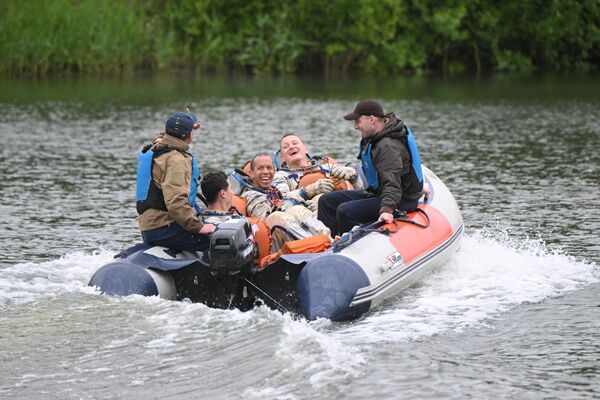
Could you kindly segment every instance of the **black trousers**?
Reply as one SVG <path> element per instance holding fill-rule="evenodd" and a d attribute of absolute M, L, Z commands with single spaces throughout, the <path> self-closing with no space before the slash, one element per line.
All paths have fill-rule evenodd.
<path fill-rule="evenodd" d="M 350 190 L 346 191 L 336 191 L 327 193 L 320 197 L 318 205 L 318 219 L 322 221 L 331 231 L 331 235 L 340 235 L 351 230 L 356 225 L 361 225 L 378 220 L 380 212 L 381 200 L 380 196 L 374 196 L 369 194 L 363 190 Z M 404 211 L 412 211 L 416 209 L 419 201 L 402 200 L 398 208 Z"/>
<path fill-rule="evenodd" d="M 210 236 L 208 235 L 198 233 L 194 233 L 187 231 L 182 227 L 176 223 L 171 223 L 170 225 L 141 232 L 144 243 L 152 245 L 163 246 L 175 250 L 181 251 L 185 250 L 194 251 L 203 251 L 208 249 L 210 245 Z"/>

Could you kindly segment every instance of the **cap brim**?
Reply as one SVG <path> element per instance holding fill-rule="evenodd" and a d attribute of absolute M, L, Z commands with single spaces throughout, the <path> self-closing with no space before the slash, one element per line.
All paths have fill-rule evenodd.
<path fill-rule="evenodd" d="M 359 118 L 360 116 L 361 115 L 355 112 L 352 112 L 342 117 L 346 120 L 355 120 Z"/>

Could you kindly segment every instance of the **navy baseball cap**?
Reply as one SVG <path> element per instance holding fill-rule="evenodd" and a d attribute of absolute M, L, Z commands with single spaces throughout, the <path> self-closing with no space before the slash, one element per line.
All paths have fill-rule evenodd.
<path fill-rule="evenodd" d="M 177 112 L 167 119 L 165 127 L 165 132 L 170 135 L 179 138 L 185 138 L 194 128 L 194 126 L 197 122 L 197 118 L 193 113 L 187 112 Z"/>

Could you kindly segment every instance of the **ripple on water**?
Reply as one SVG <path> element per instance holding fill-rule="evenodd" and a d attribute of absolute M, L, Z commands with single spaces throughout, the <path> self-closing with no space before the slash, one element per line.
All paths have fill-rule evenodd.
<path fill-rule="evenodd" d="M 409 123 L 420 145 L 422 159 L 449 185 L 462 209 L 467 230 L 460 250 L 450 263 L 418 285 L 389 300 L 371 314 L 349 324 L 299 321 L 264 308 L 246 312 L 213 310 L 199 304 L 176 303 L 153 298 L 113 298 L 101 296 L 85 285 L 95 270 L 110 260 L 115 251 L 139 241 L 133 195 L 136 153 L 162 126 L 165 116 L 182 105 L 171 103 L 137 106 L 50 102 L 20 106 L 1 104 L 0 130 L 4 138 L 0 151 L 0 245 L 6 251 L 0 263 L 0 330 L 11 335 L 0 335 L 0 395 L 39 398 L 48 393 L 64 398 L 125 398 L 134 397 L 229 398 L 242 394 L 250 398 L 450 398 L 454 397 L 517 398 L 557 397 L 582 398 L 599 394 L 597 360 L 598 346 L 597 299 L 600 214 L 599 170 L 600 118 L 596 102 L 549 102 L 387 100 L 384 105 Z M 244 98 L 214 98 L 199 96 L 190 103 L 204 125 L 191 147 L 203 170 L 237 168 L 254 153 L 275 149 L 283 132 L 299 132 L 313 153 L 326 153 L 344 162 L 354 161 L 359 136 L 341 116 L 354 106 L 356 99 Z M 22 131 L 35 133 L 35 146 L 23 146 Z"/>

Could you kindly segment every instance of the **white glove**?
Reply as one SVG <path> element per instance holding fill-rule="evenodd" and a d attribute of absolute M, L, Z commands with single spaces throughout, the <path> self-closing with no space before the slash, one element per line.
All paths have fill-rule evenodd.
<path fill-rule="evenodd" d="M 317 211 L 317 205 L 313 202 L 315 201 L 309 200 L 305 200 L 302 204 L 311 211 L 313 212 Z"/>
<path fill-rule="evenodd" d="M 281 204 L 277 207 L 276 206 L 275 211 L 285 212 L 296 204 L 291 203 L 293 202 L 283 200 Z"/>
<path fill-rule="evenodd" d="M 348 167 L 336 164 L 331 167 L 330 173 L 331 177 L 344 180 L 351 180 L 355 178 L 356 176 L 356 170 L 352 167 Z"/>
<path fill-rule="evenodd" d="M 308 199 L 310 199 L 319 194 L 326 193 L 333 191 L 334 187 L 334 182 L 330 179 L 326 178 L 324 179 L 320 179 L 316 182 L 312 184 L 306 186 L 304 189 L 306 192 Z"/>
<path fill-rule="evenodd" d="M 285 194 L 282 200 L 286 203 L 286 200 L 294 205 L 302 203 L 305 200 L 299 192 L 300 191 L 293 191 Z"/>
<path fill-rule="evenodd" d="M 299 204 L 304 204 L 302 203 L 306 200 L 296 191 L 292 192 L 288 192 L 284 197 L 282 200 L 281 204 L 278 208 L 279 211 L 284 211 L 288 209 L 288 208 Z"/>

